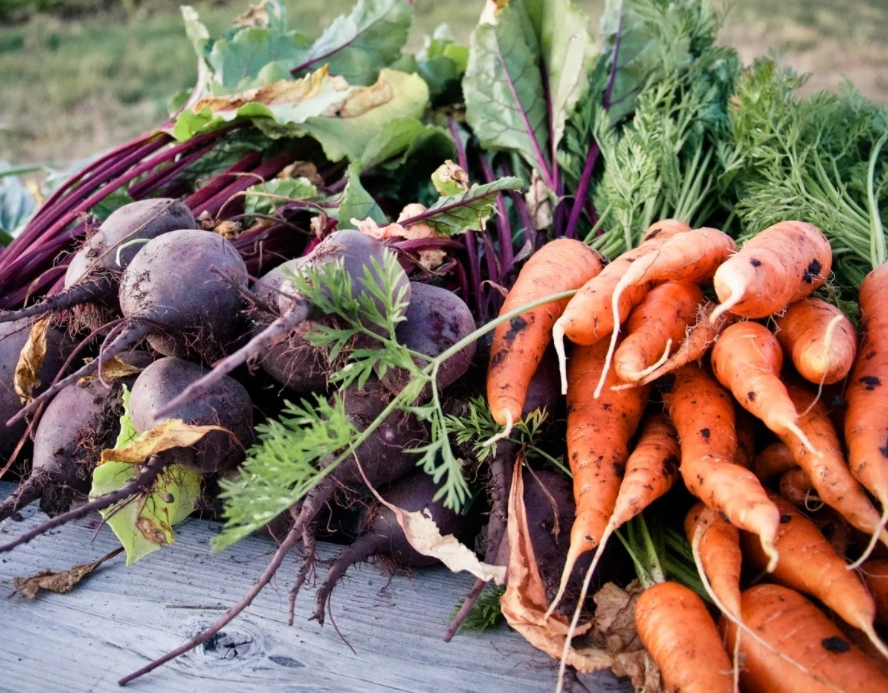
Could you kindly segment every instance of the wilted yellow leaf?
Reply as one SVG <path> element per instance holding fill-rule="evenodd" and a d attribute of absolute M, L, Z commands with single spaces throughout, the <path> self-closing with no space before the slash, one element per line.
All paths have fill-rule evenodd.
<path fill-rule="evenodd" d="M 152 429 L 138 435 L 129 445 L 118 449 L 102 450 L 99 465 L 109 461 L 136 463 L 145 461 L 151 456 L 175 447 L 186 447 L 195 444 L 211 431 L 220 431 L 231 434 L 227 429 L 215 425 L 201 426 L 189 425 L 178 419 L 167 419 Z"/>
<path fill-rule="evenodd" d="M 46 333 L 52 318 L 50 314 L 32 325 L 28 339 L 21 351 L 15 370 L 13 383 L 14 389 L 23 404 L 29 404 L 33 399 L 33 393 L 40 385 L 39 374 L 45 358 L 47 342 Z"/>

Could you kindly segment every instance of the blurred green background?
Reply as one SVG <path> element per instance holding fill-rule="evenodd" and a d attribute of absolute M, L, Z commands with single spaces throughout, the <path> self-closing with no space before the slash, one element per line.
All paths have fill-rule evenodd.
<path fill-rule="evenodd" d="M 0 159 L 16 164 L 45 163 L 61 168 L 128 139 L 163 122 L 168 98 L 176 91 L 193 86 L 196 74 L 195 57 L 183 29 L 178 0 L 125 0 L 117 2 L 90 0 L 0 0 Z M 777 50 L 786 64 L 813 75 L 805 90 L 836 88 L 846 76 L 870 99 L 888 104 L 888 0 L 713 0 L 721 11 L 727 13 L 721 41 L 738 49 L 745 60 Z M 483 0 L 417 0 L 412 47 L 419 49 L 423 36 L 445 21 L 458 39 L 466 42 L 484 4 Z M 351 9 L 354 0 L 285 0 L 291 25 L 308 34 L 317 35 L 336 16 Z M 215 37 L 249 6 L 250 0 L 194 0 L 192 4 Z M 574 0 L 589 16 L 592 33 L 597 35 L 597 24 L 605 0 Z"/>

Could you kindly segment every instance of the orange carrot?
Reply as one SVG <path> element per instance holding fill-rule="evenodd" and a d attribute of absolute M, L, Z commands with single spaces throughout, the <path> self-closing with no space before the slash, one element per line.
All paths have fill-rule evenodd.
<path fill-rule="evenodd" d="M 883 507 L 883 525 L 888 514 L 888 301 L 888 265 L 882 265 L 868 274 L 861 284 L 858 299 L 863 339 L 845 394 L 848 406 L 845 415 L 845 438 L 848 448 L 848 462 L 852 473 L 875 497 Z"/>
<path fill-rule="evenodd" d="M 774 335 L 762 325 L 752 322 L 740 322 L 727 327 L 713 348 L 711 355 L 713 373 L 721 384 L 730 389 L 741 406 L 764 422 L 767 427 L 779 435 L 794 434 L 813 452 L 817 452 L 797 425 L 798 414 L 779 377 L 783 361 L 782 351 Z"/>
<path fill-rule="evenodd" d="M 768 494 L 781 512 L 781 521 L 775 541 L 780 559 L 770 577 L 775 581 L 818 599 L 848 623 L 862 630 L 875 645 L 885 651 L 874 630 L 876 606 L 864 583 L 856 572 L 847 569 L 847 564 L 843 557 L 836 554 L 832 546 L 813 523 L 796 510 L 792 503 L 775 494 Z M 747 534 L 741 537 L 744 557 L 757 569 L 763 569 L 768 559 L 761 550 L 756 539 Z"/>
<path fill-rule="evenodd" d="M 681 445 L 680 473 L 689 491 L 715 511 L 723 513 L 732 525 L 759 535 L 765 552 L 776 562 L 777 556 L 773 543 L 779 521 L 780 514 L 753 473 L 734 463 L 736 447 L 734 404 L 730 396 L 711 376 L 695 365 L 686 365 L 662 379 L 664 391 L 662 395 L 668 412 L 676 427 Z"/>
<path fill-rule="evenodd" d="M 769 649 L 744 632 L 740 638 L 740 650 L 745 656 L 745 666 L 740 673 L 741 688 L 748 693 L 883 693 L 888 689 L 888 681 L 871 661 L 849 642 L 831 620 L 798 592 L 780 585 L 760 584 L 746 590 L 742 596 L 742 621 L 774 649 Z M 728 646 L 732 648 L 738 636 L 738 626 L 723 619 L 721 625 L 727 636 Z"/>
<path fill-rule="evenodd" d="M 806 471 L 797 466 L 782 473 L 778 478 L 777 487 L 779 495 L 795 506 L 809 508 L 813 505 L 820 505 L 820 500 L 817 496 L 810 478 Z"/>
<path fill-rule="evenodd" d="M 699 305 L 703 299 L 703 293 L 698 284 L 668 281 L 651 289 L 630 314 L 627 320 L 624 340 L 614 354 L 614 368 L 619 378 L 626 382 L 635 382 L 657 367 L 668 357 L 673 345 L 678 345 L 684 336 L 689 325 L 693 323 Z"/>
<path fill-rule="evenodd" d="M 570 300 L 565 298 L 526 312 L 496 327 L 493 336 L 487 382 L 487 397 L 494 421 L 508 428 L 521 417 L 529 383 L 551 339 L 552 326 Z M 603 266 L 598 254 L 579 240 L 558 239 L 545 245 L 530 258 L 521 270 L 500 311 L 501 315 L 543 298 L 547 295 L 579 288 L 592 277 L 599 273 Z"/>
<path fill-rule="evenodd" d="M 606 397 L 595 399 L 592 395 L 592 385 L 601 374 L 606 344 L 600 343 L 592 346 L 575 346 L 568 365 L 567 420 L 567 451 L 569 464 L 573 475 L 573 485 L 576 504 L 576 517 L 572 528 L 569 548 L 563 575 L 569 575 L 578 557 L 585 552 L 598 546 L 612 515 L 629 455 L 629 444 L 636 431 L 648 400 L 648 387 L 618 392 L 608 392 Z"/>
<path fill-rule="evenodd" d="M 832 252 L 828 241 L 821 231 L 811 224 L 799 221 L 784 221 L 765 229 L 747 241 L 739 252 L 725 262 L 715 273 L 713 284 L 720 303 L 711 316 L 713 320 L 727 310 L 748 318 L 764 318 L 783 310 L 791 303 L 809 295 L 826 281 L 832 266 Z"/>
<path fill-rule="evenodd" d="M 853 365 L 857 347 L 857 341 L 853 325 L 839 308 L 819 299 L 807 298 L 791 303 L 783 313 L 775 317 L 775 335 L 798 372 L 808 381 L 818 384 L 833 384 L 845 378 Z"/>
<path fill-rule="evenodd" d="M 798 420 L 799 427 L 819 452 L 813 454 L 803 446 L 795 436 L 783 436 L 783 441 L 790 449 L 796 462 L 807 474 L 820 499 L 829 506 L 837 510 L 853 526 L 870 535 L 876 534 L 884 544 L 888 545 L 888 532 L 880 528 L 879 514 L 860 485 L 852 476 L 842 453 L 842 446 L 825 404 L 806 387 L 798 383 L 788 383 L 787 391 L 797 410 L 804 412 Z"/>
<path fill-rule="evenodd" d="M 684 693 L 731 693 L 733 689 L 733 672 L 731 663 L 714 622 L 702 600 L 690 589 L 676 582 L 661 582 L 647 589 L 639 596 L 635 608 L 636 629 L 640 640 L 659 666 L 666 690 Z"/>
<path fill-rule="evenodd" d="M 647 416 L 642 423 L 639 437 L 625 464 L 625 471 L 607 524 L 601 534 L 593 560 L 588 569 L 589 574 L 594 572 L 607 541 L 614 531 L 639 514 L 655 500 L 665 494 L 677 481 L 680 450 L 676 431 L 671 421 L 665 415 L 657 413 Z M 559 588 L 547 613 L 554 611 L 562 597 L 570 576 L 570 571 L 564 570 Z"/>
<path fill-rule="evenodd" d="M 723 330 L 737 318 L 726 313 L 715 321 L 709 321 L 709 316 L 716 304 L 706 299 L 698 309 L 697 321 L 686 332 L 684 339 L 673 354 L 668 357 L 665 361 L 638 381 L 637 384 L 647 384 L 680 367 L 697 360 L 701 359 L 714 343 Z M 616 388 L 632 388 L 632 384 L 617 385 Z"/>
<path fill-rule="evenodd" d="M 767 483 L 785 472 L 798 466 L 791 449 L 782 440 L 770 444 L 757 453 L 753 461 L 752 469 L 762 483 Z"/>
<path fill-rule="evenodd" d="M 622 321 L 625 317 L 620 308 L 621 295 L 630 287 L 650 286 L 668 281 L 693 282 L 702 283 L 711 279 L 717 269 L 736 248 L 734 240 L 720 230 L 705 227 L 676 235 L 667 241 L 654 253 L 649 253 L 636 260 L 624 273 L 613 292 L 611 310 L 615 320 L 603 374 L 608 372 Z M 599 397 L 603 384 L 603 377 L 595 390 L 595 396 Z"/>
<path fill-rule="evenodd" d="M 690 543 L 698 548 L 701 568 L 705 573 L 715 594 L 730 613 L 740 616 L 740 585 L 742 562 L 739 531 L 716 512 L 702 503 L 697 503 L 687 514 L 684 525 L 686 535 Z"/>
<path fill-rule="evenodd" d="M 669 219 L 651 225 L 645 234 L 640 245 L 623 253 L 607 265 L 602 272 L 585 284 L 569 302 L 561 317 L 556 321 L 553 330 L 553 341 L 558 355 L 562 378 L 562 391 L 566 393 L 566 360 L 564 342 L 565 335 L 575 344 L 592 345 L 612 332 L 614 325 L 614 315 L 611 309 L 611 300 L 614 289 L 622 276 L 637 259 L 659 248 L 673 236 L 691 230 L 684 222 Z M 620 315 L 626 315 L 651 287 L 643 286 L 625 292 L 620 304 Z"/>
<path fill-rule="evenodd" d="M 860 567 L 860 573 L 868 589 L 874 600 L 876 609 L 876 621 L 884 625 L 888 625 L 888 560 L 880 559 L 865 561 Z"/>

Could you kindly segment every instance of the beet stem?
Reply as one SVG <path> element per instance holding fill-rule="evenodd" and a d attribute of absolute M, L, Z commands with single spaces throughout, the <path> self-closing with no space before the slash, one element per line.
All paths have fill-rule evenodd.
<path fill-rule="evenodd" d="M 102 510 L 127 499 L 142 490 L 146 490 L 163 469 L 167 466 L 168 462 L 163 456 L 154 455 L 140 468 L 136 477 L 119 489 L 99 497 L 79 507 L 50 519 L 16 538 L 12 541 L 0 546 L 0 553 L 8 552 L 22 544 L 26 543 L 50 530 L 72 521 L 80 519 L 96 511 Z"/>
<path fill-rule="evenodd" d="M 265 329 L 256 335 L 242 348 L 214 364 L 213 369 L 205 376 L 189 385 L 181 393 L 158 410 L 154 415 L 161 418 L 167 416 L 186 403 L 206 395 L 212 387 L 226 375 L 250 359 L 264 353 L 273 345 L 275 341 L 284 337 L 293 329 L 308 318 L 312 305 L 303 301 L 292 310 L 278 318 Z"/>
<path fill-rule="evenodd" d="M 75 306 L 96 301 L 106 294 L 109 283 L 105 278 L 74 285 L 61 293 L 46 297 L 42 302 L 33 305 L 16 311 L 11 311 L 0 314 L 0 324 L 20 319 L 54 313 L 69 309 Z"/>
<path fill-rule="evenodd" d="M 274 554 L 269 564 L 245 596 L 214 624 L 209 628 L 180 646 L 138 670 L 126 676 L 118 681 L 118 685 L 123 686 L 179 656 L 204 643 L 216 634 L 248 607 L 265 586 L 269 583 L 277 571 L 286 555 L 297 541 L 303 532 L 297 523 L 289 532 Z"/>

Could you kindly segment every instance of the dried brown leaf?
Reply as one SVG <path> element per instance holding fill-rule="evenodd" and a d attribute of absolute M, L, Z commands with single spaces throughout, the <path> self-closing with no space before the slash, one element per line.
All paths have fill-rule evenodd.
<path fill-rule="evenodd" d="M 79 564 L 67 571 L 55 572 L 47 570 L 41 571 L 30 577 L 17 577 L 12 580 L 13 590 L 9 597 L 19 593 L 28 600 L 35 599 L 41 590 L 62 593 L 70 592 L 80 581 L 92 573 L 103 563 L 114 557 L 123 551 L 123 547 L 119 547 L 103 557 L 89 564 Z"/>
<path fill-rule="evenodd" d="M 533 168 L 530 187 L 525 195 L 525 199 L 535 230 L 542 230 L 548 228 L 553 222 L 553 208 L 551 192 L 537 170 Z"/>
<path fill-rule="evenodd" d="M 556 659 L 561 659 L 569 628 L 568 619 L 555 613 L 546 618 L 547 604 L 545 588 L 535 558 L 528 528 L 526 512 L 523 500 L 523 482 L 520 463 L 515 465 L 515 469 L 510 497 L 507 529 L 510 553 L 508 566 L 506 591 L 500 600 L 502 611 L 509 625 L 524 636 L 532 645 Z M 572 647 L 568 649 L 566 663 L 584 673 L 613 667 L 613 657 L 606 651 L 596 647 Z M 587 633 L 592 623 L 580 625 L 575 632 L 575 636 Z"/>
<path fill-rule="evenodd" d="M 146 461 L 151 456 L 175 447 L 185 447 L 195 444 L 211 431 L 220 431 L 231 434 L 227 429 L 215 425 L 201 426 L 189 425 L 178 419 L 167 419 L 152 429 L 139 435 L 128 445 L 122 448 L 102 450 L 99 465 L 109 461 L 139 463 Z"/>
<path fill-rule="evenodd" d="M 28 339 L 22 349 L 15 369 L 13 383 L 14 389 L 23 404 L 29 404 L 33 399 L 33 393 L 40 385 L 39 374 L 45 358 L 47 342 L 46 333 L 52 319 L 52 315 L 48 315 L 32 325 Z"/>

